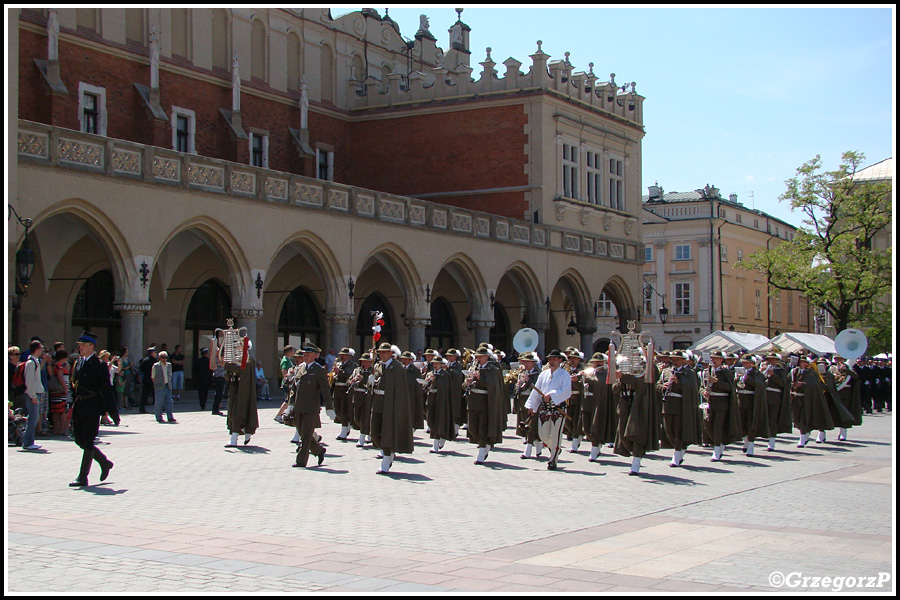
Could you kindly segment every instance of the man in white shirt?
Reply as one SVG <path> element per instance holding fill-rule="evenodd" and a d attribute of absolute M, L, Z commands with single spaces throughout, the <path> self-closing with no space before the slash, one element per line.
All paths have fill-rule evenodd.
<path fill-rule="evenodd" d="M 37 427 L 40 417 L 40 409 L 41 401 L 44 391 L 40 373 L 41 359 L 44 350 L 41 341 L 31 341 L 29 348 L 30 352 L 24 370 L 26 389 L 25 393 L 28 418 L 22 449 L 32 451 L 37 450 L 42 447 L 34 443 Z"/>
<path fill-rule="evenodd" d="M 567 358 L 557 349 L 553 349 L 547 356 L 549 368 L 541 372 L 533 389 L 526 403 L 526 407 L 538 420 L 538 431 L 540 439 L 550 451 L 550 461 L 548 465 L 548 470 L 555 470 L 557 466 L 557 459 L 559 455 L 563 424 L 566 417 L 564 403 L 571 397 L 571 377 L 567 372 L 559 368 L 561 363 Z"/>

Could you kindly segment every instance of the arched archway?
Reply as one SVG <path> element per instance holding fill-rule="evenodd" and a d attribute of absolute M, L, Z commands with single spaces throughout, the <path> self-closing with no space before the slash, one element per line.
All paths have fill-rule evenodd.
<path fill-rule="evenodd" d="M 320 310 L 316 304 L 314 297 L 303 286 L 294 289 L 287 297 L 282 307 L 278 322 L 278 340 L 281 345 L 291 345 L 298 348 L 308 339 L 318 346 L 322 347 L 323 330 L 320 315 Z"/>
<path fill-rule="evenodd" d="M 109 269 L 104 269 L 87 278 L 76 296 L 73 304 L 71 324 L 74 330 L 81 329 L 91 331 L 98 337 L 99 345 L 115 354 L 121 346 L 121 326 L 118 312 L 114 309 L 115 293 L 112 273 Z"/>
<path fill-rule="evenodd" d="M 605 283 L 602 292 L 602 297 L 606 297 L 614 307 L 614 313 L 607 316 L 614 317 L 617 321 L 617 327 L 620 332 L 627 333 L 627 322 L 630 320 L 638 320 L 639 313 L 627 283 L 618 276 L 614 276 Z"/>
<path fill-rule="evenodd" d="M 363 303 L 358 313 L 356 325 L 357 349 L 361 354 L 371 349 L 373 340 L 373 328 L 374 322 L 373 313 L 377 311 L 383 313 L 383 319 L 385 323 L 381 328 L 381 339 L 378 343 L 385 342 L 396 344 L 395 337 L 394 318 L 391 310 L 385 298 L 377 292 L 369 295 Z"/>
<path fill-rule="evenodd" d="M 490 331 L 490 343 L 496 348 L 510 354 L 514 353 L 512 346 L 512 339 L 509 322 L 507 318 L 506 311 L 500 302 L 495 301 L 494 312 L 494 325 Z"/>
<path fill-rule="evenodd" d="M 231 317 L 232 301 L 226 289 L 221 282 L 215 279 L 209 279 L 199 285 L 191 296 L 186 313 L 184 329 L 192 356 L 196 356 L 203 347 L 209 347 L 209 342 L 213 335 L 216 328 L 225 328 L 227 319 Z"/>
<path fill-rule="evenodd" d="M 426 348 L 446 350 L 456 345 L 457 332 L 451 307 L 443 297 L 433 298 L 430 308 L 430 325 L 425 328 L 425 344 Z M 410 348 L 413 353 L 421 349 L 415 348 Z"/>

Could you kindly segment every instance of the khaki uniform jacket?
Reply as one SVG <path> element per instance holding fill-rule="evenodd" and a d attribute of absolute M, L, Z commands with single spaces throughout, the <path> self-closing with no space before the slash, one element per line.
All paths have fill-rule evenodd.
<path fill-rule="evenodd" d="M 313 414 L 318 415 L 323 401 L 327 409 L 333 410 L 326 368 L 313 361 L 308 366 L 302 363 L 297 367 L 297 371 L 292 388 L 293 402 L 293 412 L 308 415 Z M 317 426 L 321 426 L 320 420 Z"/>

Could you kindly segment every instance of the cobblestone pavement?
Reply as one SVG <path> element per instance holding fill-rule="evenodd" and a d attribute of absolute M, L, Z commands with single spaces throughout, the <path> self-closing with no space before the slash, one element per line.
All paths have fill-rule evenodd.
<path fill-rule="evenodd" d="M 261 428 L 247 446 L 226 450 L 225 418 L 198 411 L 195 400 L 176 403 L 177 424 L 157 424 L 153 416 L 124 412 L 121 426 L 101 428 L 102 447 L 115 464 L 108 480 L 100 485 L 96 465 L 87 488 L 66 487 L 76 475 L 81 451 L 65 437 L 38 439 L 43 448 L 35 453 L 7 448 L 7 592 L 58 592 L 407 592 L 832 591 L 893 592 L 892 414 L 869 415 L 862 427 L 850 429 L 850 442 L 829 441 L 797 449 L 795 436 L 780 436 L 777 452 L 767 453 L 761 443 L 752 459 L 732 445 L 722 463 L 709 463 L 707 449 L 690 449 L 682 468 L 669 468 L 669 451 L 647 456 L 640 477 L 626 476 L 631 462 L 604 449 L 599 463 L 588 463 L 585 444 L 580 454 L 563 453 L 558 471 L 548 472 L 545 459 L 521 460 L 522 440 L 508 435 L 483 466 L 473 465 L 476 449 L 463 441 L 448 442 L 442 455 L 430 454 L 427 436 L 418 431 L 415 453 L 397 457 L 390 476 L 376 476 L 376 450 L 334 440 L 340 428 L 329 422 L 320 429 L 328 448 L 323 466 L 293 470 L 292 430 L 274 422 L 275 402 L 260 404 Z M 853 577 L 825 584 L 812 577 Z"/>

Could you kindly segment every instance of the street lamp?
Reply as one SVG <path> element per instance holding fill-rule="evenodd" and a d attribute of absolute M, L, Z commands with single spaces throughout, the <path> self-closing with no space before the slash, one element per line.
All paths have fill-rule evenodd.
<path fill-rule="evenodd" d="M 575 335 L 577 328 L 577 324 L 573 316 L 567 326 L 566 333 L 570 336 Z"/>
<path fill-rule="evenodd" d="M 20 297 L 27 296 L 27 288 L 32 277 L 35 264 L 35 252 L 29 248 L 28 235 L 30 228 L 33 224 L 32 218 L 21 219 L 14 207 L 8 204 L 10 215 L 15 214 L 17 219 L 25 228 L 25 234 L 21 248 L 17 251 L 15 256 L 16 262 L 16 285 L 17 305 L 20 301 Z"/>
<path fill-rule="evenodd" d="M 658 312 L 660 321 L 662 325 L 665 325 L 667 321 L 669 311 L 665 304 L 666 296 L 665 294 L 660 294 L 648 281 L 644 280 L 645 287 L 646 287 L 653 291 L 658 296 L 662 299 L 662 305 Z"/>

